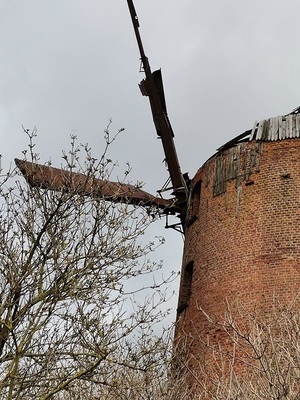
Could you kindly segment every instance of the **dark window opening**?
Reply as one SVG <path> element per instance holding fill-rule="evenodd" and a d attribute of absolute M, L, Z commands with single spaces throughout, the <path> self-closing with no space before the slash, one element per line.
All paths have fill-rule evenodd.
<path fill-rule="evenodd" d="M 188 217 L 186 225 L 189 226 L 198 218 L 200 206 L 201 190 L 202 181 L 201 180 L 197 182 L 196 183 L 192 190 L 191 197 L 191 201 L 189 210 Z"/>
<path fill-rule="evenodd" d="M 193 261 L 189 262 L 183 271 L 180 293 L 179 303 L 177 311 L 179 313 L 186 309 L 188 306 L 190 301 L 192 289 L 192 281 L 194 265 Z"/>

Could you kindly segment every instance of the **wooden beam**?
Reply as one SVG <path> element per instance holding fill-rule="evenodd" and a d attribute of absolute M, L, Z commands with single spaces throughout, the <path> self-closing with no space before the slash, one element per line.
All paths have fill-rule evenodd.
<path fill-rule="evenodd" d="M 142 190 L 135 186 L 118 182 L 114 182 L 98 179 L 92 176 L 82 174 L 35 163 L 15 159 L 15 163 L 29 184 L 34 187 L 38 187 L 49 190 L 60 191 L 64 190 L 78 194 L 87 195 L 108 201 L 124 203 L 143 206 L 155 206 L 165 211 L 169 214 L 174 214 L 178 212 L 176 205 L 176 199 L 163 199 L 152 195 Z"/>

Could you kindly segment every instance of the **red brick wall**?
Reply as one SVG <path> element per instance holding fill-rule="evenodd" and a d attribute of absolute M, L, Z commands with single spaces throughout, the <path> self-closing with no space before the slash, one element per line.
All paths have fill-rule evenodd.
<path fill-rule="evenodd" d="M 191 204 L 185 243 L 179 301 L 178 319 L 175 333 L 177 344 L 183 337 L 190 346 L 188 357 L 198 360 L 190 364 L 197 369 L 198 361 L 205 357 L 205 346 L 200 345 L 202 340 L 219 340 L 219 330 L 209 324 L 199 308 L 203 308 L 209 316 L 221 322 L 228 305 L 235 314 L 239 301 L 243 308 L 243 313 L 264 313 L 269 311 L 275 298 L 284 304 L 292 302 L 298 294 L 300 287 L 300 139 L 289 139 L 281 141 L 259 143 L 254 141 L 241 143 L 234 148 L 224 150 L 207 161 L 199 170 L 193 180 L 193 186 L 201 180 L 200 206 L 198 210 Z M 193 274 L 190 288 L 185 287 L 191 280 L 185 276 L 185 267 L 193 262 Z M 195 202 L 199 203 L 199 195 Z"/>

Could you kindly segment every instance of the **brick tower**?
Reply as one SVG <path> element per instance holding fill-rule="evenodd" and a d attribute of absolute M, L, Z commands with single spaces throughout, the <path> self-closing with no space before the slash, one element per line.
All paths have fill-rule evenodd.
<path fill-rule="evenodd" d="M 227 143 L 199 169 L 192 181 L 192 193 L 189 205 L 177 318 L 175 341 L 184 345 L 187 350 L 185 356 L 187 362 L 196 375 L 199 364 L 204 363 L 207 343 L 222 341 L 220 330 L 209 322 L 207 316 L 221 323 L 229 306 L 234 315 L 242 304 L 244 314 L 260 313 L 264 315 L 272 310 L 274 299 L 282 305 L 290 304 L 297 297 L 300 286 L 300 115 L 293 113 L 289 115 L 272 118 L 255 123 L 254 128 Z"/>

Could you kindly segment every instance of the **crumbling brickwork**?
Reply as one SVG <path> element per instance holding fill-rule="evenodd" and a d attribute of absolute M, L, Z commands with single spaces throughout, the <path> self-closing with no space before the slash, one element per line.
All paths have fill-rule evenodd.
<path fill-rule="evenodd" d="M 176 329 L 176 344 L 183 340 L 188 349 L 186 357 L 190 360 L 192 368 L 197 369 L 198 362 L 205 359 L 205 341 L 222 341 L 219 330 L 209 324 L 201 309 L 216 321 L 222 321 L 228 307 L 237 315 L 242 304 L 243 313 L 266 313 L 271 309 L 274 299 L 284 305 L 294 301 L 300 290 L 300 138 L 268 142 L 246 141 L 218 153 L 210 159 L 199 169 L 192 182 L 193 187 L 201 187 L 201 194 L 196 191 L 195 204 L 191 201 L 187 225 L 179 300 L 178 317 Z"/>

